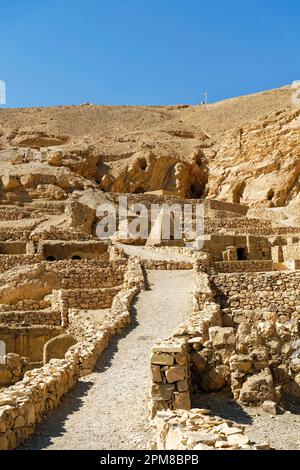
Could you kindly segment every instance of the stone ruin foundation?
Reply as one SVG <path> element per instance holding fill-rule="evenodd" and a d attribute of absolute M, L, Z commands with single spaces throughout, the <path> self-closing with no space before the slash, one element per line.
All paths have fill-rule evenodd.
<path fill-rule="evenodd" d="M 72 239 L 68 232 L 62 233 L 53 227 L 39 238 L 22 241 L 3 241 L 0 245 L 0 340 L 5 345 L 6 353 L 0 365 L 0 449 L 14 449 L 31 434 L 47 412 L 58 405 L 65 394 L 74 387 L 81 377 L 89 374 L 114 335 L 120 333 L 131 321 L 130 310 L 133 299 L 145 286 L 145 271 L 150 270 L 190 270 L 195 280 L 195 289 L 192 294 L 193 306 L 172 336 L 153 346 L 149 363 L 150 384 L 149 403 L 150 418 L 157 435 L 157 447 L 161 449 L 268 449 L 268 444 L 254 444 L 246 435 L 243 427 L 213 415 L 206 409 L 195 407 L 195 397 L 205 394 L 228 392 L 236 402 L 248 406 L 261 407 L 273 415 L 291 399 L 300 400 L 299 337 L 299 275 L 297 262 L 299 241 L 296 228 L 291 236 L 285 228 L 246 217 L 247 206 L 206 201 L 207 230 L 202 251 L 192 251 L 187 244 L 164 243 L 147 248 L 157 256 L 150 259 L 126 255 L 118 245 L 99 241 L 85 231 Z M 232 233 L 218 233 L 222 218 L 224 228 Z M 68 215 L 76 226 L 77 220 L 72 211 L 72 206 Z M 178 254 L 188 256 L 188 261 L 178 260 Z M 168 260 L 163 259 L 165 254 L 170 255 Z M 90 219 L 90 232 L 93 225 Z"/>

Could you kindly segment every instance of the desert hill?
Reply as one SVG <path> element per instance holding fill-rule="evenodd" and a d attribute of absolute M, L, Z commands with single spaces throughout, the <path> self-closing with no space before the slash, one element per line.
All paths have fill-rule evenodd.
<path fill-rule="evenodd" d="M 184 197 L 200 198 L 206 197 L 256 206 L 279 207 L 292 203 L 293 211 L 297 210 L 297 198 L 300 188 L 298 178 L 300 174 L 299 131 L 298 127 L 300 110 L 292 104 L 292 86 L 286 86 L 278 89 L 227 100 L 213 104 L 194 106 L 182 105 L 159 107 L 132 106 L 99 106 L 91 104 L 44 108 L 0 109 L 0 153 L 2 174 L 17 176 L 18 182 L 29 169 L 22 159 L 29 148 L 39 153 L 34 164 L 30 163 L 30 174 L 52 174 L 45 179 L 42 175 L 38 184 L 52 185 L 51 191 L 59 199 L 68 184 L 60 184 L 58 180 L 76 180 L 75 187 L 83 187 L 85 183 L 105 192 L 124 192 L 139 193 L 162 190 Z M 36 184 L 40 177 L 35 177 Z"/>

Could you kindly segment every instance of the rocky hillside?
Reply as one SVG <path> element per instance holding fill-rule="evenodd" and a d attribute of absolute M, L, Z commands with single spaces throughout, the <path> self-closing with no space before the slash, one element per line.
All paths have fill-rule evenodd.
<path fill-rule="evenodd" d="M 42 198 L 63 199 L 70 190 L 92 187 L 108 192 L 125 192 L 140 193 L 163 189 L 180 196 L 197 198 L 206 197 L 258 206 L 276 207 L 289 205 L 292 212 L 297 213 L 300 202 L 300 127 L 300 109 L 292 105 L 292 86 L 287 86 L 279 89 L 224 101 L 206 106 L 190 106 L 184 105 L 160 107 L 107 107 L 88 104 L 77 106 L 0 110 L 0 172 L 5 185 L 0 189 L 2 198 L 13 199 L 16 191 Z M 29 156 L 28 149 L 33 149 L 33 153 Z"/>

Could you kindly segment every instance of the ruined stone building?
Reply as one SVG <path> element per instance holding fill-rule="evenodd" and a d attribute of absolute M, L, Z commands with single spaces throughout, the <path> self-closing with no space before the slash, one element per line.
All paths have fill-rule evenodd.
<path fill-rule="evenodd" d="M 46 426 L 48 413 L 64 405 L 63 398 L 94 372 L 95 390 L 98 376 L 114 365 L 113 359 L 118 353 L 118 340 L 140 327 L 139 304 L 150 295 L 161 325 L 173 322 L 174 304 L 183 318 L 164 338 L 151 329 L 138 337 L 138 342 L 149 341 L 145 347 L 132 352 L 138 367 L 130 390 L 138 395 L 136 407 L 126 419 L 140 419 L 135 429 L 147 428 L 136 448 L 156 447 L 163 449 L 264 449 L 277 444 L 269 420 L 270 438 L 266 443 L 250 426 L 246 429 L 211 406 L 211 399 L 221 404 L 226 396 L 244 412 L 260 409 L 268 418 L 280 412 L 291 436 L 296 425 L 288 413 L 300 406 L 300 346 L 299 331 L 300 309 L 300 216 L 299 112 L 290 102 L 291 88 L 285 87 L 277 90 L 209 105 L 209 110 L 195 106 L 139 107 L 105 107 L 90 105 L 56 108 L 0 109 L 0 449 L 14 449 L 35 439 L 37 426 Z M 190 237 L 121 237 L 118 201 L 119 195 L 127 195 L 130 206 L 175 205 L 182 209 L 187 203 L 204 208 L 204 231 L 200 240 Z M 189 304 L 180 306 L 180 281 L 172 309 L 162 294 L 166 274 L 175 280 L 180 273 L 190 281 Z M 97 225 L 101 219 L 96 208 L 102 204 L 109 204 L 116 208 L 116 235 L 102 240 L 97 235 Z M 112 384 L 126 404 L 127 386 L 126 373 L 122 383 Z M 103 353 L 114 346 L 106 368 L 100 368 Z M 139 376 L 142 369 L 146 377 L 141 387 Z M 116 401 L 115 413 L 123 414 Z M 130 212 L 130 221 L 135 220 L 136 214 Z M 127 348 L 134 347 L 128 339 Z M 288 441 L 286 447 L 297 445 Z"/>

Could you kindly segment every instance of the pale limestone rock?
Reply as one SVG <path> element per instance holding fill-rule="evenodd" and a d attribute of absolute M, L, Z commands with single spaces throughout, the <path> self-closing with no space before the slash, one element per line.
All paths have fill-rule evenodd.
<path fill-rule="evenodd" d="M 210 328 L 209 329 L 209 338 L 212 343 L 214 347 L 221 347 L 234 346 L 235 342 L 235 332 L 234 328 L 228 327 L 212 327 Z"/>
<path fill-rule="evenodd" d="M 186 368 L 182 366 L 178 365 L 174 366 L 171 366 L 165 373 L 167 380 L 168 383 L 172 383 L 183 380 L 186 378 Z"/>
<path fill-rule="evenodd" d="M 164 400 L 168 401 L 173 399 L 173 394 L 175 389 L 175 385 L 171 384 L 154 384 L 153 383 L 151 392 L 152 394 L 152 398 L 155 400 Z"/>
<path fill-rule="evenodd" d="M 277 406 L 276 402 L 269 400 L 267 400 L 262 403 L 262 408 L 266 413 L 276 415 L 277 413 Z"/>
<path fill-rule="evenodd" d="M 15 176 L 8 174 L 6 174 L 2 176 L 2 183 L 6 191 L 11 191 L 19 187 L 20 186 L 20 182 Z"/>
<path fill-rule="evenodd" d="M 156 382 L 161 383 L 162 381 L 161 368 L 157 365 L 151 365 L 151 369 L 152 377 L 153 381 Z"/>
<path fill-rule="evenodd" d="M 167 365 L 172 366 L 174 363 L 174 357 L 172 354 L 164 353 L 153 353 L 151 357 L 151 364 L 163 365 Z"/>

